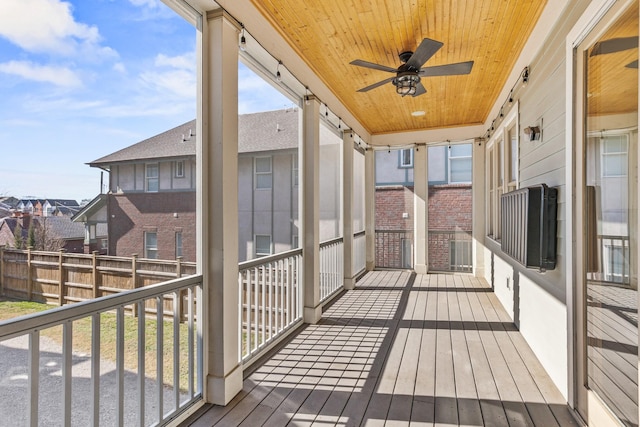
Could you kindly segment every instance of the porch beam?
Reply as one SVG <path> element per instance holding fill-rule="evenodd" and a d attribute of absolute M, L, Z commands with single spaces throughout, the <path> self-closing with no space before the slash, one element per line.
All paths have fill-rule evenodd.
<path fill-rule="evenodd" d="M 322 307 L 320 303 L 320 286 L 319 277 L 320 265 L 319 246 L 320 242 L 319 231 L 319 180 L 320 158 L 320 102 L 312 96 L 308 103 L 304 102 L 303 109 L 302 131 L 303 135 L 302 148 L 302 220 L 302 227 L 304 306 L 304 323 L 315 324 L 321 319 Z"/>
<path fill-rule="evenodd" d="M 204 398 L 208 402 L 225 406 L 242 388 L 243 376 L 239 353 L 238 235 L 238 173 L 237 169 L 238 135 L 238 36 L 240 29 L 235 21 L 221 10 L 207 12 L 197 36 L 198 67 L 197 144 L 197 204 L 198 268 L 202 269 L 205 305 L 205 377 Z"/>
<path fill-rule="evenodd" d="M 414 271 L 419 274 L 424 274 L 428 272 L 428 175 L 428 147 L 414 147 L 414 247 Z"/>
<path fill-rule="evenodd" d="M 343 177 L 342 181 L 343 185 L 343 248 L 344 276 L 343 285 L 345 289 L 349 290 L 354 289 L 355 284 L 353 264 L 353 243 L 354 239 L 353 220 L 354 220 L 353 213 L 354 176 L 354 142 L 353 133 L 349 128 L 343 132 L 343 168 L 342 173 Z"/>

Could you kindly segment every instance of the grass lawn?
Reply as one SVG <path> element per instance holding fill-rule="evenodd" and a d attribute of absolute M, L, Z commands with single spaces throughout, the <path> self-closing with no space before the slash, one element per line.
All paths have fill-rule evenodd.
<path fill-rule="evenodd" d="M 100 355 L 102 360 L 116 362 L 116 313 L 102 313 L 100 324 Z M 125 368 L 132 372 L 138 372 L 138 319 L 126 314 L 124 327 L 125 345 Z M 155 319 L 145 318 L 145 376 L 156 380 L 156 343 L 157 323 Z M 53 306 L 35 302 L 15 301 L 0 301 L 0 321 L 53 308 Z M 163 321 L 163 382 L 168 385 L 173 385 L 173 321 Z M 91 354 L 91 339 L 92 333 L 91 318 L 84 318 L 73 322 L 73 334 L 72 345 L 75 353 Z M 188 323 L 180 323 L 180 388 L 186 391 L 188 387 Z M 47 337 L 62 345 L 62 327 L 59 326 L 42 330 L 40 334 Z"/>

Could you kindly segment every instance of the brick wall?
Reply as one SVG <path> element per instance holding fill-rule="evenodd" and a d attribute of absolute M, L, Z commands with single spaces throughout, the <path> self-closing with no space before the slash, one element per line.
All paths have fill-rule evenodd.
<path fill-rule="evenodd" d="M 178 192 L 140 193 L 112 194 L 108 196 L 107 208 L 110 234 L 109 245 L 109 255 L 130 256 L 135 253 L 144 258 L 144 231 L 156 232 L 158 239 L 158 251 L 157 255 L 159 259 L 176 259 L 175 244 L 176 231 L 182 232 L 183 250 L 183 257 L 185 261 L 195 261 L 196 255 L 196 215 L 195 208 L 196 200 L 194 191 Z"/>
<path fill-rule="evenodd" d="M 433 270 L 449 270 L 451 233 L 441 234 L 435 231 L 472 231 L 472 188 L 470 184 L 453 184 L 451 185 L 435 185 L 429 186 L 429 201 L 428 205 L 429 215 L 428 227 L 431 232 L 429 236 L 429 268 Z M 400 242 L 402 238 L 412 238 L 414 223 L 414 196 L 413 187 L 394 186 L 376 188 L 375 194 L 376 210 L 375 226 L 376 230 L 405 230 L 409 233 L 393 234 L 378 233 L 376 240 L 376 266 L 398 267 L 401 265 L 401 251 Z M 409 218 L 403 218 L 403 213 L 407 213 Z"/>

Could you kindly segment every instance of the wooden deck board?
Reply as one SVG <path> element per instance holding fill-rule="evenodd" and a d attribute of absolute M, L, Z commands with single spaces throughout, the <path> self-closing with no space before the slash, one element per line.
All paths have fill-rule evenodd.
<path fill-rule="evenodd" d="M 243 390 L 227 407 L 214 406 L 186 425 L 201 426 L 247 425 L 340 426 L 435 426 L 443 425 L 490 426 L 563 426 L 576 424 L 565 402 L 485 282 L 468 275 L 429 274 L 417 275 L 404 271 L 378 271 L 368 273 L 358 283 L 356 289 L 345 293 L 326 310 L 319 324 L 308 326 L 282 346 L 278 352 L 246 378 Z"/>

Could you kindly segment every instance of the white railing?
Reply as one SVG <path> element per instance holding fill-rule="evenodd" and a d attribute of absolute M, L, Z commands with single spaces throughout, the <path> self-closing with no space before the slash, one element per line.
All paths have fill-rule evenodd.
<path fill-rule="evenodd" d="M 241 360 L 245 363 L 259 354 L 295 325 L 301 323 L 303 314 L 301 281 L 302 248 L 241 263 L 239 265 L 240 327 L 240 350 Z"/>
<path fill-rule="evenodd" d="M 344 277 L 344 247 L 343 238 L 339 237 L 331 240 L 320 243 L 319 256 L 320 260 L 320 274 L 319 278 L 320 292 L 320 301 L 323 302 L 328 299 L 337 292 L 343 289 Z"/>
<path fill-rule="evenodd" d="M 11 369 L 2 369 L 0 384 L 8 384 L 25 393 L 1 393 L 3 400 L 11 397 L 12 424 L 36 426 L 52 422 L 62 425 L 165 425 L 196 403 L 202 401 L 202 277 L 195 275 L 0 322 L 0 345 L 3 355 L 0 365 L 6 363 Z M 135 314 L 155 311 L 155 316 L 125 316 L 125 307 Z"/>
<path fill-rule="evenodd" d="M 355 276 L 360 275 L 366 268 L 366 241 L 365 230 L 355 233 L 354 234 L 353 246 L 352 265 L 352 270 Z"/>

